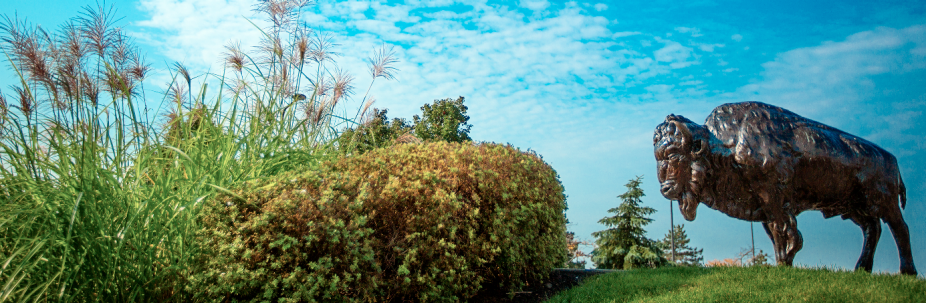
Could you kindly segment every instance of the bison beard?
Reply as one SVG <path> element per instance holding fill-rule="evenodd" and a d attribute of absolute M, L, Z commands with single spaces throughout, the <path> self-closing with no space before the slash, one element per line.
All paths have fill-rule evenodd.
<path fill-rule="evenodd" d="M 777 264 L 791 266 L 795 254 L 803 247 L 795 216 L 806 210 L 820 210 L 826 218 L 837 216 L 851 220 L 862 228 L 866 240 L 856 267 L 871 272 L 875 249 L 881 232 L 879 221 L 883 220 L 890 227 L 899 251 L 901 273 L 916 275 L 909 240 L 909 231 L 900 211 L 906 204 L 905 188 L 894 156 L 870 142 L 780 108 L 759 102 L 744 102 L 720 105 L 707 118 L 704 125 L 699 125 L 681 116 L 670 115 L 655 130 L 654 147 L 661 192 L 667 199 L 679 201 L 679 207 L 686 220 L 694 220 L 700 202 L 735 218 L 761 222 L 774 244 Z"/>

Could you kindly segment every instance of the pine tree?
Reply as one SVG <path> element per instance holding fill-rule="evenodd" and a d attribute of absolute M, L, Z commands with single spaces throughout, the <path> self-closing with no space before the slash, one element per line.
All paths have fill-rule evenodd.
<path fill-rule="evenodd" d="M 640 187 L 642 176 L 632 180 L 625 185 L 629 190 L 618 197 L 623 201 L 618 207 L 609 209 L 608 212 L 616 215 L 602 219 L 598 222 L 606 225 L 610 229 L 592 233 L 596 240 L 597 247 L 592 253 L 592 260 L 598 268 L 607 269 L 629 269 L 642 266 L 651 267 L 661 266 L 667 263 L 657 242 L 645 237 L 643 227 L 653 221 L 645 216 L 655 213 L 656 209 L 641 206 L 641 198 L 645 195 Z"/>
<path fill-rule="evenodd" d="M 703 261 L 703 249 L 698 249 L 693 247 L 689 247 L 690 239 L 688 239 L 684 229 L 684 225 L 675 225 L 660 243 L 663 251 L 663 254 L 668 261 L 673 262 L 678 265 L 691 266 L 699 266 Z M 676 238 L 675 239 L 674 243 L 675 247 L 675 258 L 673 261 L 672 244 L 672 237 Z"/>

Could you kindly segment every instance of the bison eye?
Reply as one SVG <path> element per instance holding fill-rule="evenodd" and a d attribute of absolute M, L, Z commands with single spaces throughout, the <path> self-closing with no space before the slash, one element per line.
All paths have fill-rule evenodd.
<path fill-rule="evenodd" d="M 701 140 L 695 140 L 692 145 L 692 150 L 696 151 L 700 151 L 702 148 L 702 144 Z"/>

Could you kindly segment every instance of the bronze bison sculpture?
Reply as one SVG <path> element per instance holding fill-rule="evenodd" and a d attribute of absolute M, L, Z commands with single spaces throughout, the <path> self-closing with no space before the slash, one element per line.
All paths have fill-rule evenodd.
<path fill-rule="evenodd" d="M 895 156 L 868 141 L 778 107 L 758 102 L 744 102 L 720 105 L 708 116 L 703 126 L 681 116 L 671 114 L 654 131 L 654 148 L 661 194 L 668 199 L 679 201 L 679 208 L 686 220 L 694 221 L 699 203 L 739 219 L 761 223 L 774 244 L 777 264 L 790 266 L 796 253 L 803 247 L 795 216 L 806 210 L 820 210 L 825 218 L 840 215 L 860 226 L 864 234 L 864 246 L 855 268 L 871 272 L 873 257 L 881 232 L 880 220 L 886 222 L 893 234 L 899 251 L 901 273 L 916 275 L 910 244 L 908 228 L 900 212 L 906 203 L 906 191 Z"/>

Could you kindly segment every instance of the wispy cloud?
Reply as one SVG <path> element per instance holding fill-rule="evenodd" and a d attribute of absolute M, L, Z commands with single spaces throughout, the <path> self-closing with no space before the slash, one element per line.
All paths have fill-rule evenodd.
<path fill-rule="evenodd" d="M 144 0 L 139 3 L 139 9 L 149 13 L 149 18 L 136 24 L 142 28 L 150 30 L 133 34 L 144 43 L 156 46 L 162 54 L 175 61 L 187 63 L 200 67 L 221 63 L 223 48 L 229 42 L 235 40 L 241 41 L 245 45 L 255 45 L 261 36 L 256 27 L 244 19 L 249 18 L 259 25 L 266 25 L 265 21 L 254 17 L 252 10 L 255 1 L 241 0 L 164 1 L 160 0 Z"/>

